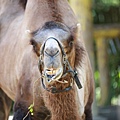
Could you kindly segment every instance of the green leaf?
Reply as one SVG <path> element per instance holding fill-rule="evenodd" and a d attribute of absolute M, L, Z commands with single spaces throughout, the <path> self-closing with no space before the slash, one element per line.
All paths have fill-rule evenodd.
<path fill-rule="evenodd" d="M 33 109 L 34 105 L 32 103 L 28 108 L 28 109 L 31 114 L 32 116 L 34 111 Z"/>

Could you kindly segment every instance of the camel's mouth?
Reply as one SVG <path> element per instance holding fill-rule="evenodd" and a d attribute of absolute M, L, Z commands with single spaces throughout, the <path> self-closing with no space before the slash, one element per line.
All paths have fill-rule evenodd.
<path fill-rule="evenodd" d="M 63 71 L 63 69 L 62 68 L 54 69 L 52 68 L 48 69 L 49 68 L 45 69 L 44 74 L 45 81 L 49 83 L 47 84 L 52 84 L 57 81 L 60 81 L 58 80 L 62 77 Z"/>

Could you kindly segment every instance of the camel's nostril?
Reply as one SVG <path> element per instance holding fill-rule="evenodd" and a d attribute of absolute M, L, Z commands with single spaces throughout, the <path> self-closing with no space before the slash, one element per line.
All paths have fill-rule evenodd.
<path fill-rule="evenodd" d="M 57 41 L 52 38 L 50 38 L 50 39 L 46 41 L 44 50 L 44 54 L 49 56 L 53 57 L 59 54 L 61 50 L 59 45 Z"/>

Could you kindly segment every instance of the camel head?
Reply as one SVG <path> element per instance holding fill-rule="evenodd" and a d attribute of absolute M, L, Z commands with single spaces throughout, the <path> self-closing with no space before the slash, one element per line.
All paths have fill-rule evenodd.
<path fill-rule="evenodd" d="M 38 56 L 39 58 L 39 69 L 41 73 L 43 87 L 49 91 L 54 88 L 61 91 L 67 87 L 68 89 L 69 85 L 71 87 L 72 82 L 73 82 L 71 77 L 74 76 L 74 73 L 72 73 L 74 69 L 75 63 L 75 41 L 69 28 L 63 24 L 54 22 L 47 22 L 41 29 L 33 33 L 34 35 L 33 40 L 32 38 L 31 42 L 34 48 L 34 50 Z"/>

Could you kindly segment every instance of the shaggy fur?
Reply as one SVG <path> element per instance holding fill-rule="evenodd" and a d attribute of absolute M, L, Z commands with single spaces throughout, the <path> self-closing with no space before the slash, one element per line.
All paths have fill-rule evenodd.
<path fill-rule="evenodd" d="M 49 96 L 45 98 L 44 97 L 45 104 L 51 112 L 52 116 L 52 118 L 50 119 L 55 120 L 79 120 L 81 119 L 78 111 L 78 108 L 75 97 L 76 97 L 75 89 L 74 87 L 71 91 L 57 94 L 52 94 L 45 91 L 44 92 L 43 94 L 46 96 Z"/>
<path fill-rule="evenodd" d="M 59 10 L 58 7 L 57 2 L 56 1 L 58 0 L 47 0 L 48 2 L 48 4 L 50 8 L 52 15 L 52 16 L 54 20 L 54 21 L 61 22 L 62 22 L 62 15 L 61 15 Z"/>

